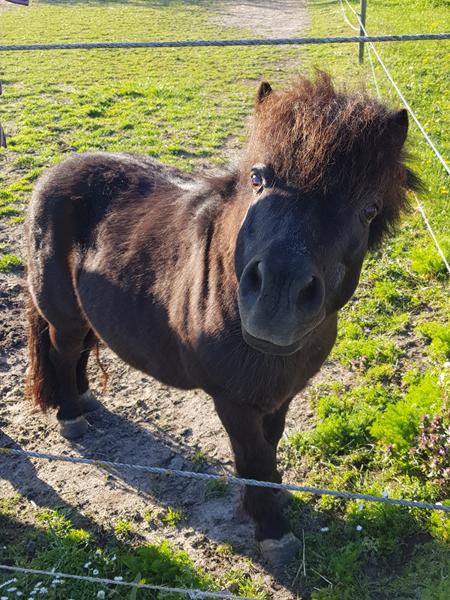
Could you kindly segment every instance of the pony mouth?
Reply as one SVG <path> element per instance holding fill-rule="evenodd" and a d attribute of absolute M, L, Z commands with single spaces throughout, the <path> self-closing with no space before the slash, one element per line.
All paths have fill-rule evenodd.
<path fill-rule="evenodd" d="M 255 337 L 250 334 L 242 326 L 242 335 L 245 342 L 253 349 L 268 355 L 279 356 L 288 356 L 293 354 L 300 350 L 304 344 L 306 335 L 301 338 L 301 339 L 290 345 L 286 346 L 277 345 L 265 340 Z"/>

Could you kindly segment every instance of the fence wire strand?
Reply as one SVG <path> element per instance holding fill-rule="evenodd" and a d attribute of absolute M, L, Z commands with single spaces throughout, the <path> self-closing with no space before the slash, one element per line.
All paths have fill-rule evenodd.
<path fill-rule="evenodd" d="M 232 475 L 219 475 L 208 473 L 186 471 L 159 467 L 92 459 L 63 455 L 59 455 L 1 447 L 0 454 L 33 458 L 54 461 L 62 461 L 77 464 L 93 465 L 98 467 L 139 470 L 156 475 L 173 476 L 197 480 L 219 480 L 225 483 L 279 490 L 284 490 L 319 495 L 326 495 L 351 500 L 356 500 L 398 505 L 410 508 L 427 509 L 450 512 L 450 506 L 439 503 L 428 503 L 419 501 L 390 498 L 387 494 L 382 496 L 369 495 L 355 492 L 350 492 L 290 484 L 277 483 L 268 481 L 263 481 L 247 478 L 242 478 Z"/>
<path fill-rule="evenodd" d="M 137 42 L 82 42 L 64 43 L 14 44 L 0 45 L 0 51 L 36 51 L 59 50 L 71 50 L 80 49 L 84 50 L 101 49 L 128 49 L 153 48 L 213 47 L 258 46 L 305 45 L 352 43 L 359 42 L 396 42 L 442 40 L 450 39 L 450 32 L 437 33 L 361 36 L 308 37 L 292 38 L 252 39 L 212 40 L 181 40 Z"/>
<path fill-rule="evenodd" d="M 215 598 L 231 600 L 255 600 L 248 597 L 239 597 L 227 592 L 216 592 L 197 589 L 162 586 L 151 584 L 123 581 L 119 578 L 113 579 L 97 577 L 85 575 L 77 575 L 54 571 L 50 571 L 14 566 L 0 564 L 0 570 L 12 572 L 16 572 L 33 575 L 47 576 L 60 579 L 70 579 L 104 585 L 125 586 L 140 589 L 144 589 L 166 593 L 177 593 L 182 594 L 192 599 Z"/>
<path fill-rule="evenodd" d="M 344 19 L 351 29 L 352 29 L 359 32 L 359 27 L 353 25 L 347 16 L 342 0 L 339 0 L 340 7 L 341 9 L 342 15 Z"/>

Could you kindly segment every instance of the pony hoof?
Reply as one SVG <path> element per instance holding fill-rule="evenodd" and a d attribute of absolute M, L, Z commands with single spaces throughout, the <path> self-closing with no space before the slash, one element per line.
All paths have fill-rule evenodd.
<path fill-rule="evenodd" d="M 84 413 L 88 413 L 97 410 L 103 406 L 100 401 L 96 399 L 96 398 L 92 391 L 89 389 L 79 396 L 79 403 L 83 412 Z"/>
<path fill-rule="evenodd" d="M 77 418 L 69 420 L 59 420 L 60 431 L 61 435 L 67 439 L 72 440 L 76 439 L 80 437 L 85 434 L 89 426 L 87 420 L 82 416 L 77 417 Z"/>
<path fill-rule="evenodd" d="M 301 546 L 301 542 L 294 534 L 290 532 L 278 540 L 274 539 L 265 539 L 260 542 L 260 548 L 262 556 L 270 566 L 276 569 L 280 569 L 288 566 L 290 562 L 292 562 Z"/>

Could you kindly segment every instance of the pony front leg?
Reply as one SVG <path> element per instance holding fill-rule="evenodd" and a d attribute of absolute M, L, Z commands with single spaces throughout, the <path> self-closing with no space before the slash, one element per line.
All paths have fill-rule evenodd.
<path fill-rule="evenodd" d="M 265 434 L 264 417 L 256 408 L 248 405 L 239 405 L 216 399 L 216 409 L 229 436 L 234 454 L 237 473 L 240 477 L 265 481 L 281 482 L 281 478 L 276 467 L 276 443 L 268 441 Z M 256 529 L 256 537 L 263 555 L 266 560 L 276 567 L 284 566 L 293 559 L 299 547 L 300 543 L 290 530 L 288 519 L 283 515 L 276 490 L 252 486 L 245 486 L 243 503 L 246 511 L 255 521 Z"/>

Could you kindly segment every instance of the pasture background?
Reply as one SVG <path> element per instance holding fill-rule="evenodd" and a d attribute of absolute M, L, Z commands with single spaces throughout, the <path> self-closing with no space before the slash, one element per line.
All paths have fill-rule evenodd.
<path fill-rule="evenodd" d="M 7 464 L 2 467 L 1 509 L 3 549 L 0 560 L 79 573 L 100 569 L 100 574 L 144 578 L 148 581 L 210 588 L 225 587 L 241 594 L 342 599 L 366 598 L 443 599 L 449 597 L 449 523 L 443 514 L 298 496 L 290 510 L 296 534 L 305 537 L 306 578 L 299 560 L 286 578 L 268 576 L 249 543 L 250 524 L 237 525 L 234 537 L 220 518 L 231 521 L 238 494 L 226 489 L 205 490 L 187 506 L 185 487 L 161 494 L 155 506 L 130 479 L 122 483 L 135 491 L 119 494 L 116 475 L 81 470 L 86 481 L 71 485 L 81 469 L 40 465 L 21 467 L 18 473 L 33 480 L 28 490 Z M 349 86 L 364 84 L 374 93 L 368 60 L 358 66 L 356 45 L 321 47 L 70 51 L 1 54 L 0 74 L 4 87 L 0 117 L 8 136 L 9 150 L 0 152 L 0 252 L 2 323 L 2 442 L 34 449 L 75 450 L 56 437 L 52 423 L 34 415 L 24 401 L 21 385 L 25 366 L 20 290 L 21 266 L 21 220 L 34 182 L 43 168 L 72 152 L 96 149 L 144 152 L 189 171 L 226 163 L 244 136 L 245 117 L 250 113 L 257 81 L 265 77 L 277 88 L 298 73 L 310 73 L 314 66 L 325 68 Z M 330 361 L 313 384 L 295 401 L 281 455 L 286 481 L 432 501 L 449 499 L 448 406 L 450 343 L 448 279 L 419 214 L 413 209 L 395 237 L 367 260 L 357 294 L 341 315 L 339 339 Z M 248 2 L 250 18 L 239 17 L 244 27 L 225 27 L 224 15 L 234 3 L 131 0 L 127 2 L 33 2 L 30 8 L 0 6 L 0 36 L 6 42 L 230 38 L 274 34 L 274 20 L 251 11 L 256 3 Z M 117 456 L 121 430 L 132 437 L 137 431 L 126 424 L 157 419 L 166 446 L 168 437 L 181 442 L 185 468 L 217 469 L 229 459 L 223 434 L 210 413 L 213 407 L 201 394 L 183 396 L 130 372 L 106 355 L 113 382 L 105 402 L 122 420 L 95 416 L 97 429 L 116 424 L 117 446 L 96 444 L 76 450 Z M 449 155 L 448 41 L 378 45 L 378 49 L 427 131 L 445 156 Z M 368 0 L 368 33 L 438 32 L 448 29 L 448 1 L 401 1 Z M 443 247 L 450 259 L 449 180 L 413 124 L 409 148 L 413 165 L 424 181 L 423 203 Z M 309 1 L 307 15 L 294 2 L 278 3 L 288 11 L 283 23 L 298 18 L 299 32 L 315 35 L 350 35 L 337 2 Z M 49 598 L 94 598 L 99 586 L 67 583 L 50 587 Z M 135 462 L 173 461 L 164 448 L 156 454 L 133 446 Z M 376 67 L 382 94 L 396 106 L 401 106 L 380 68 Z M 423 413 L 440 416 L 443 421 L 419 430 Z M 210 518 L 210 511 L 218 512 L 217 524 L 200 529 L 201 517 Z M 18 588 L 29 593 L 37 579 L 20 577 Z M 107 597 L 130 597 L 130 591 L 107 592 Z M 176 423 L 177 401 L 188 407 Z M 192 437 L 182 433 L 192 426 Z M 171 547 L 160 541 L 170 537 Z"/>

